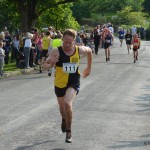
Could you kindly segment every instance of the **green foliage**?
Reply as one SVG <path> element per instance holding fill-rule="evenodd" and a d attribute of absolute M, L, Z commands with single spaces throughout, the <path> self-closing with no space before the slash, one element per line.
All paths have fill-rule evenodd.
<path fill-rule="evenodd" d="M 14 71 L 17 70 L 16 63 L 14 62 L 15 63 L 10 63 L 10 62 L 6 65 L 4 65 L 4 72 L 10 71 Z"/>
<path fill-rule="evenodd" d="M 43 13 L 39 18 L 38 23 L 38 27 L 46 27 L 51 26 L 55 27 L 56 31 L 58 29 L 64 30 L 66 28 L 72 28 L 77 29 L 79 26 L 78 22 L 76 21 L 74 17 L 72 17 L 72 11 L 70 10 L 70 6 L 68 5 L 60 5 L 56 8 L 51 8 L 46 11 L 46 13 Z"/>
<path fill-rule="evenodd" d="M 144 7 L 144 11 L 148 13 L 150 16 L 150 0 L 144 0 L 143 7 Z"/>
<path fill-rule="evenodd" d="M 17 11 L 15 5 L 13 4 L 9 5 L 11 4 L 6 0 L 2 0 L 4 1 L 0 1 L 0 9 L 1 11 L 0 16 L 1 20 L 0 27 L 0 31 L 3 30 L 3 29 L 5 26 L 9 28 L 9 31 L 12 31 L 18 28 L 19 26 L 19 19 Z"/>
<path fill-rule="evenodd" d="M 132 25 L 137 25 L 148 26 L 149 24 L 145 21 L 147 16 L 144 12 L 145 11 L 150 14 L 150 1 L 148 0 L 92 0 L 0 0 L 0 8 L 1 12 L 0 15 L 1 19 L 0 30 L 2 30 L 6 25 L 10 31 L 14 29 L 22 27 L 20 28 L 27 27 L 23 29 L 29 29 L 32 27 L 36 27 L 40 28 L 45 27 L 51 25 L 57 29 L 74 28 L 78 28 L 79 26 L 78 22 L 83 24 L 85 20 L 86 24 L 88 23 L 92 25 L 98 23 L 102 24 L 103 23 L 111 22 L 114 24 L 124 24 L 129 26 Z M 109 12 L 117 14 L 108 15 Z M 92 15 L 94 14 L 99 14 L 96 16 Z M 26 18 L 22 17 L 25 16 Z"/>
<path fill-rule="evenodd" d="M 89 12 L 96 12 L 94 13 L 98 12 L 102 13 L 111 12 L 116 12 L 116 11 L 121 9 L 125 4 L 126 0 L 121 0 L 121 3 L 120 0 L 80 0 L 80 3 L 77 3 L 77 5 L 87 5 L 89 10 L 91 11 Z"/>
<path fill-rule="evenodd" d="M 133 25 L 137 25 L 141 26 L 146 27 L 145 21 L 147 16 L 147 14 L 139 11 L 135 12 L 133 10 L 131 6 L 128 6 L 126 7 L 120 11 L 117 12 L 118 20 L 121 21 L 117 23 L 121 24 L 125 24 L 130 26 Z"/>
<path fill-rule="evenodd" d="M 133 0 L 126 0 L 126 2 L 124 6 L 124 7 L 129 6 L 133 7 L 132 8 L 132 12 L 133 11 L 137 12 L 135 11 L 141 11 L 145 8 L 143 8 L 143 4 L 144 0 L 135 0 L 137 1 Z"/>
<path fill-rule="evenodd" d="M 89 2 L 87 1 L 81 1 L 79 2 L 74 4 L 71 8 L 72 12 L 73 12 L 73 16 L 75 17 L 78 22 L 80 22 L 82 18 L 86 18 L 90 17 L 91 10 L 89 4 Z"/>
<path fill-rule="evenodd" d="M 0 9 L 2 13 L 0 13 L 1 21 L 0 27 L 1 31 L 6 25 L 8 27 L 9 31 L 13 31 L 19 28 L 21 28 L 22 31 L 30 31 L 31 27 L 36 27 L 36 26 L 40 27 L 40 25 L 43 26 L 46 24 L 53 24 L 57 29 L 57 27 L 64 28 L 67 24 L 67 27 L 70 23 L 70 27 L 72 27 L 76 28 L 79 26 L 72 15 L 72 13 L 69 7 L 70 7 L 69 3 L 74 2 L 74 0 L 53 0 L 49 1 L 45 0 L 1 0 L 0 3 Z M 59 7 L 60 4 L 64 5 L 63 10 L 60 10 L 61 7 Z M 51 22 L 49 22 L 49 18 L 51 18 Z M 51 14 L 51 10 L 53 14 L 52 15 L 48 15 Z M 46 13 L 46 17 L 45 15 Z M 68 19 L 67 17 L 68 15 Z"/>

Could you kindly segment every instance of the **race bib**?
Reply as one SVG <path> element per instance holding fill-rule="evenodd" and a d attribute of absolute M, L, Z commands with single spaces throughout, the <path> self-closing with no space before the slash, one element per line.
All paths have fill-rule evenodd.
<path fill-rule="evenodd" d="M 137 43 L 132 44 L 135 46 L 136 46 L 140 45 Z"/>
<path fill-rule="evenodd" d="M 77 63 L 63 63 L 63 72 L 68 73 L 75 73 L 77 69 L 78 65 L 77 67 Z"/>
<path fill-rule="evenodd" d="M 125 34 L 121 34 L 121 37 L 125 36 L 123 35 Z"/>
<path fill-rule="evenodd" d="M 127 38 L 127 40 L 130 40 L 130 38 Z"/>
<path fill-rule="evenodd" d="M 106 43 L 110 43 L 110 40 L 106 40 Z"/>

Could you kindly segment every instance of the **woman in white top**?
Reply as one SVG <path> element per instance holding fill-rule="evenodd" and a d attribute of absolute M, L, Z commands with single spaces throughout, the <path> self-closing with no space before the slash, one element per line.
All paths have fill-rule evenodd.
<path fill-rule="evenodd" d="M 27 32 L 24 46 L 24 50 L 25 60 L 25 68 L 28 69 L 30 68 L 29 63 L 30 56 L 30 52 L 32 44 L 31 39 L 33 38 L 33 34 Z"/>

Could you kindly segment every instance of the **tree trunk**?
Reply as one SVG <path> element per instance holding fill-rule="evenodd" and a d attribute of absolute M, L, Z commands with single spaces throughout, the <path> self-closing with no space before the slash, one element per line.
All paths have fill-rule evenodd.
<path fill-rule="evenodd" d="M 37 19 L 38 19 L 38 15 L 36 13 L 36 8 L 38 3 L 33 0 L 28 2 L 29 3 L 24 3 L 19 0 L 18 2 L 17 0 L 17 6 L 20 14 L 20 18 L 21 30 L 23 32 L 30 32 L 32 27 L 35 27 Z"/>
<path fill-rule="evenodd" d="M 27 14 L 28 11 L 26 7 L 25 7 L 21 9 L 20 10 L 20 16 L 21 30 L 23 32 L 27 32 L 28 30 L 28 22 L 27 24 L 28 20 L 28 14 L 27 16 L 28 12 Z"/>
<path fill-rule="evenodd" d="M 38 4 L 38 0 L 31 0 L 33 1 L 29 1 L 28 8 L 28 30 L 30 31 L 32 27 L 35 27 L 36 25 L 36 24 L 38 17 L 36 10 L 36 8 Z"/>

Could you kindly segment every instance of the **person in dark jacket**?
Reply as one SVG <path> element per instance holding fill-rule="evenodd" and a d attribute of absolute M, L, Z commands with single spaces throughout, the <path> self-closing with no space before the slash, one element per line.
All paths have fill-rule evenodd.
<path fill-rule="evenodd" d="M 95 51 L 96 56 L 98 54 L 98 50 L 100 43 L 101 36 L 97 33 L 99 32 L 96 32 L 94 36 L 94 39 Z"/>

